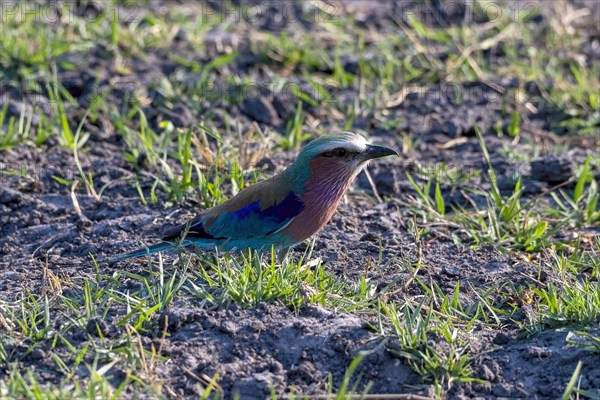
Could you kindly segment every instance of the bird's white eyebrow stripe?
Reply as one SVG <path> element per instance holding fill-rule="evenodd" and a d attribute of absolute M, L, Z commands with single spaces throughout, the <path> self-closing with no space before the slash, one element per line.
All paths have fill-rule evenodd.
<path fill-rule="evenodd" d="M 366 147 L 367 143 L 365 139 L 361 136 L 353 134 L 354 135 L 347 135 L 347 137 L 342 137 L 338 140 L 332 140 L 328 142 L 326 148 L 324 145 L 323 151 L 329 151 L 339 147 L 341 147 L 358 152 L 364 151 Z"/>
<path fill-rule="evenodd" d="M 343 132 L 333 135 L 321 136 L 308 143 L 301 151 L 300 156 L 311 158 L 317 155 L 332 151 L 337 148 L 343 148 L 351 152 L 355 152 L 359 153 L 365 151 L 368 144 L 366 139 L 361 135 L 351 132 Z"/>
<path fill-rule="evenodd" d="M 333 142 L 329 144 L 332 146 L 328 146 L 324 148 L 323 149 L 324 152 L 333 150 L 340 147 L 350 151 L 357 152 L 362 152 L 367 147 L 365 146 L 357 146 L 353 143 L 351 144 L 347 142 L 343 143 L 335 143 Z"/>

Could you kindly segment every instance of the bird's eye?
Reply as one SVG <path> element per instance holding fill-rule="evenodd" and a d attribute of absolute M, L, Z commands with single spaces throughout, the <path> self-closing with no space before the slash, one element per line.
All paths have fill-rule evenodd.
<path fill-rule="evenodd" d="M 342 148 L 337 148 L 333 150 L 333 154 L 335 157 L 339 157 L 339 158 L 347 156 L 348 152 L 346 149 Z"/>

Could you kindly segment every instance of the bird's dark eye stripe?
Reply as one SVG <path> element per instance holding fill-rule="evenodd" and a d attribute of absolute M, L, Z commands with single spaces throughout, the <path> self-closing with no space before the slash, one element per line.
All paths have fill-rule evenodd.
<path fill-rule="evenodd" d="M 333 150 L 334 155 L 337 157 L 345 157 L 348 153 L 348 151 L 346 149 L 342 148 L 337 148 Z"/>
<path fill-rule="evenodd" d="M 335 157 L 342 158 L 348 156 L 351 152 L 348 150 L 344 148 L 339 147 L 329 151 L 327 151 L 321 154 L 325 157 Z"/>

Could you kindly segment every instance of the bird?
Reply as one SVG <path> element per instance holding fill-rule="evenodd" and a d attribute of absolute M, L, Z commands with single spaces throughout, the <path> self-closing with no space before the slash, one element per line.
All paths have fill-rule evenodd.
<path fill-rule="evenodd" d="M 391 148 L 371 144 L 361 135 L 351 132 L 342 132 L 335 134 L 323 135 L 307 143 L 301 150 L 295 161 L 280 173 L 246 188 L 230 199 L 216 206 L 201 212 L 189 221 L 166 231 L 161 242 L 111 259 L 110 263 L 143 256 L 178 246 L 188 247 L 193 246 L 200 249 L 218 249 L 225 252 L 248 249 L 261 251 L 275 249 L 285 251 L 311 237 L 327 224 L 334 214 L 341 199 L 355 178 L 371 160 L 388 156 L 400 156 Z"/>

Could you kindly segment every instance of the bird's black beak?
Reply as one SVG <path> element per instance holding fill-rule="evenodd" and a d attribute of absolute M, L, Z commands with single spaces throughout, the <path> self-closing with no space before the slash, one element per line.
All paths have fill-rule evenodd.
<path fill-rule="evenodd" d="M 390 148 L 382 146 L 374 145 L 367 145 L 366 149 L 363 153 L 363 157 L 367 160 L 389 156 L 394 155 L 399 156 L 399 154 L 394 150 Z"/>

